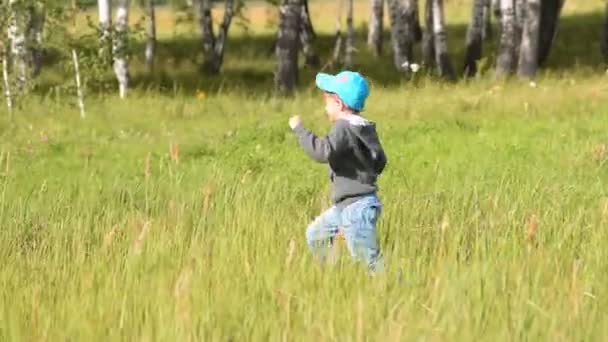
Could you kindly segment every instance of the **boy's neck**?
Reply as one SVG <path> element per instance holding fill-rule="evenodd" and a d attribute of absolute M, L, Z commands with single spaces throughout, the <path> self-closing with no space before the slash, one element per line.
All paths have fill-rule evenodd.
<path fill-rule="evenodd" d="M 347 110 L 339 112 L 335 115 L 334 120 L 335 121 L 343 119 L 347 119 L 352 116 L 354 115 L 357 116 L 358 114 L 352 111 L 348 111 Z"/>

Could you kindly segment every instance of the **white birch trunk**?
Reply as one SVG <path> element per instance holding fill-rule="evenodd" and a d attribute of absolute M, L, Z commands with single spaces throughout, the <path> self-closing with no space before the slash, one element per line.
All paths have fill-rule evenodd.
<path fill-rule="evenodd" d="M 308 0 L 303 0 L 302 2 L 300 38 L 301 45 L 302 51 L 304 55 L 306 65 L 315 67 L 319 65 L 320 60 L 312 45 L 312 41 L 315 36 L 314 30 L 312 24 L 308 7 Z"/>
<path fill-rule="evenodd" d="M 343 53 L 344 47 L 344 41 L 341 30 L 342 18 L 343 4 L 344 0 L 337 0 L 338 2 L 336 25 L 336 29 L 335 40 L 333 55 L 331 64 L 340 64 L 342 60 Z"/>
<path fill-rule="evenodd" d="M 435 60 L 438 68 L 438 72 L 440 76 L 450 80 L 455 80 L 455 75 L 454 71 L 449 54 L 447 40 L 447 34 L 445 28 L 444 13 L 443 0 L 433 0 L 433 30 L 435 46 Z"/>
<path fill-rule="evenodd" d="M 98 0 L 98 7 L 100 43 L 100 49 L 99 54 L 102 58 L 106 58 L 111 61 L 110 55 L 111 57 L 112 35 L 111 28 L 112 24 L 111 15 L 111 0 Z"/>
<path fill-rule="evenodd" d="M 539 37 L 540 33 L 540 22 L 541 0 L 527 0 L 526 7 L 524 24 L 519 58 L 518 75 L 524 77 L 533 77 L 536 73 L 538 66 Z"/>
<path fill-rule="evenodd" d="M 25 13 L 20 13 L 18 4 L 18 0 L 9 0 L 9 9 L 10 13 L 8 27 L 8 37 L 10 46 L 11 64 L 11 71 L 16 72 L 17 86 L 18 93 L 25 91 L 27 83 L 27 54 L 25 28 L 26 26 Z"/>
<path fill-rule="evenodd" d="M 11 93 L 10 88 L 10 84 L 8 74 L 8 66 L 7 55 L 8 54 L 4 53 L 3 58 L 3 75 L 5 94 L 7 105 L 8 110 L 9 114 L 12 113 L 12 109 L 13 107 Z"/>
<path fill-rule="evenodd" d="M 85 118 L 84 96 L 83 93 L 81 83 L 79 63 L 76 51 L 72 49 L 72 54 L 74 67 L 75 71 L 75 78 L 77 89 L 77 93 L 79 109 L 80 109 L 81 118 Z"/>
<path fill-rule="evenodd" d="M 487 0 L 474 0 L 471 20 L 469 24 L 467 33 L 464 71 L 465 77 L 473 77 L 477 72 L 477 62 L 482 56 L 483 35 L 484 25 L 485 24 L 484 19 L 485 11 Z"/>
<path fill-rule="evenodd" d="M 150 73 L 154 71 L 154 63 L 156 51 L 156 25 L 155 4 L 155 0 L 146 0 L 146 12 L 147 20 L 146 35 L 146 39 L 145 58 L 147 71 Z"/>
<path fill-rule="evenodd" d="M 370 16 L 369 23 L 368 36 L 367 43 L 369 48 L 372 52 L 375 57 L 380 56 L 382 52 L 383 34 L 383 27 L 384 5 L 384 0 L 370 0 Z"/>
<path fill-rule="evenodd" d="M 299 38 L 301 14 L 301 8 L 302 4 L 300 0 L 282 0 L 279 9 L 279 27 L 276 48 L 277 67 L 275 75 L 275 85 L 279 93 L 286 95 L 291 94 L 296 88 L 298 77 L 298 64 Z"/>
<path fill-rule="evenodd" d="M 31 69 L 32 78 L 38 76 L 42 68 L 43 58 L 43 52 L 42 48 L 43 42 L 43 33 L 46 13 L 44 7 L 31 5 L 27 31 L 27 42 L 29 62 Z"/>
<path fill-rule="evenodd" d="M 516 65 L 515 50 L 515 16 L 513 0 L 500 0 L 500 19 L 501 25 L 500 40 L 497 59 L 496 74 L 497 77 L 502 77 L 513 73 Z"/>
<path fill-rule="evenodd" d="M 353 15 L 354 7 L 353 0 L 348 0 L 347 9 L 347 13 L 346 20 L 347 30 L 345 52 L 345 67 L 350 69 L 353 65 L 353 56 L 355 48 L 354 47 L 354 36 L 353 19 Z"/>
<path fill-rule="evenodd" d="M 118 0 L 116 12 L 116 27 L 113 47 L 114 67 L 114 71 L 119 84 L 119 92 L 120 98 L 124 99 L 127 94 L 129 80 L 128 61 L 128 48 L 127 44 L 128 36 L 128 24 L 129 0 Z"/>
<path fill-rule="evenodd" d="M 607 0 L 605 7 L 605 15 L 603 28 L 602 33 L 602 38 L 600 46 L 601 46 L 601 52 L 603 56 L 605 61 L 608 62 L 608 2 Z"/>

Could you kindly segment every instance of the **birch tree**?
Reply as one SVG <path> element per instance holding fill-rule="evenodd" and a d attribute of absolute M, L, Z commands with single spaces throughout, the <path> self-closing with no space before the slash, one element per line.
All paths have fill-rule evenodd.
<path fill-rule="evenodd" d="M 477 62 L 482 56 L 483 35 L 485 20 L 487 0 L 474 0 L 471 19 L 467 31 L 465 56 L 464 71 L 465 77 L 473 77 L 477 72 Z"/>
<path fill-rule="evenodd" d="M 148 72 L 152 72 L 154 68 L 154 64 L 156 49 L 156 25 L 155 4 L 155 0 L 145 0 L 145 10 L 147 19 L 146 34 L 146 40 L 145 55 L 146 67 Z"/>
<path fill-rule="evenodd" d="M 301 14 L 301 0 L 282 0 L 279 7 L 279 27 L 276 48 L 276 53 L 277 65 L 275 75 L 275 85 L 278 92 L 282 94 L 290 94 L 294 91 L 297 84 L 298 76 L 298 50 Z"/>
<path fill-rule="evenodd" d="M 538 66 L 539 37 L 540 31 L 540 22 L 541 0 L 526 0 L 524 15 L 524 23 L 521 42 L 518 69 L 518 75 L 524 77 L 533 77 L 536 73 Z"/>
<path fill-rule="evenodd" d="M 126 97 L 130 78 L 128 67 L 128 24 L 129 4 L 129 0 L 117 0 L 116 18 L 115 35 L 114 34 L 113 47 L 114 71 L 119 84 L 119 96 L 123 99 Z"/>
<path fill-rule="evenodd" d="M 304 55 L 306 65 L 315 67 L 320 64 L 320 60 L 312 45 L 312 41 L 315 37 L 315 33 L 312 24 L 308 7 L 308 0 L 302 0 L 302 5 L 300 27 L 300 39 L 302 51 Z"/>
<path fill-rule="evenodd" d="M 112 32 L 111 9 L 111 0 L 97 0 L 98 7 L 99 27 L 100 48 L 99 53 L 100 57 L 110 60 L 111 53 L 112 49 Z"/>
<path fill-rule="evenodd" d="M 433 28 L 433 0 L 426 0 L 425 7 L 425 28 L 423 33 L 422 42 L 422 56 L 424 64 L 428 67 L 434 66 L 435 62 L 435 48 Z"/>
<path fill-rule="evenodd" d="M 384 5 L 384 0 L 370 0 L 370 16 L 369 23 L 368 36 L 367 43 L 369 48 L 372 52 L 374 56 L 378 57 L 382 54 L 383 36 L 383 27 Z M 392 0 L 388 0 L 390 4 L 391 1 Z"/>
<path fill-rule="evenodd" d="M 538 61 L 538 65 L 543 65 L 547 59 L 555 38 L 557 31 L 560 13 L 565 0 L 543 0 L 541 10 L 540 27 Z"/>
<path fill-rule="evenodd" d="M 389 17 L 391 22 L 391 43 L 393 50 L 394 66 L 401 71 L 409 71 L 409 67 L 413 60 L 413 48 L 416 41 L 417 4 L 417 0 L 388 0 Z"/>
<path fill-rule="evenodd" d="M 600 43 L 601 48 L 601 52 L 604 58 L 605 62 L 608 62 L 608 0 L 605 5 L 605 15 L 602 32 L 601 45 Z"/>
<path fill-rule="evenodd" d="M 27 13 L 23 5 L 17 0 L 10 0 L 8 9 L 9 13 L 8 31 L 7 34 L 9 41 L 10 52 L 11 70 L 16 73 L 17 87 L 17 91 L 21 92 L 25 91 L 27 83 L 27 59 L 26 36 L 25 27 L 26 29 L 28 19 L 26 18 Z"/>
<path fill-rule="evenodd" d="M 501 26 L 500 39 L 497 58 L 496 73 L 497 77 L 503 77 L 514 72 L 516 64 L 515 47 L 515 16 L 513 0 L 500 0 L 500 18 Z"/>
<path fill-rule="evenodd" d="M 435 48 L 435 57 L 439 75 L 449 80 L 454 80 L 455 76 L 448 50 L 447 35 L 445 28 L 445 19 L 443 0 L 433 0 L 433 4 L 432 8 L 433 14 L 433 29 Z"/>
<path fill-rule="evenodd" d="M 201 29 L 204 60 L 203 65 L 203 69 L 213 74 L 219 73 L 223 60 L 226 42 L 229 30 L 235 10 L 235 4 L 234 0 L 224 0 L 224 14 L 222 22 L 218 30 L 217 38 L 214 34 L 213 21 L 211 10 L 211 0 L 199 0 L 199 11 L 200 13 L 199 22 Z"/>
<path fill-rule="evenodd" d="M 353 64 L 353 55 L 355 51 L 354 44 L 354 34 L 353 19 L 353 15 L 354 7 L 353 0 L 347 0 L 347 14 L 346 18 L 347 30 L 345 52 L 345 60 L 344 60 L 346 68 L 351 68 Z"/>

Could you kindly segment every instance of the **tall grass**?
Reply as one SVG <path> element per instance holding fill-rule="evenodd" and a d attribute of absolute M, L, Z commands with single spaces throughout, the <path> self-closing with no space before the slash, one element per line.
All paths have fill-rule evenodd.
<path fill-rule="evenodd" d="M 557 54 L 535 85 L 517 81 L 495 82 L 487 78 L 450 85 L 422 76 L 408 83 L 362 53 L 360 68 L 375 81 L 365 115 L 376 122 L 390 162 L 380 182 L 384 211 L 378 228 L 387 267 L 385 274 L 370 279 L 359 265 L 352 265 L 342 244 L 337 265 L 322 268 L 306 251 L 304 227 L 329 204 L 326 168 L 307 159 L 286 125 L 290 114 L 301 114 L 307 126 L 321 133 L 329 128 L 317 92 L 307 87 L 292 99 L 275 99 L 260 76 L 271 71 L 260 46 L 245 39 L 239 47 L 248 47 L 253 59 L 243 62 L 228 56 L 223 75 L 210 79 L 198 76 L 192 68 L 164 65 L 176 86 L 134 90 L 126 102 L 106 94 L 88 94 L 86 120 L 80 120 L 74 98 L 52 92 L 23 99 L 12 117 L 0 110 L 0 341 L 131 340 L 391 340 L 603 340 L 608 334 L 608 251 L 608 197 L 606 187 L 608 88 L 595 56 L 564 69 L 569 56 Z M 583 17 L 598 21 L 599 15 L 587 16 L 588 2 L 567 2 L 571 28 Z M 573 42 L 577 32 L 562 29 L 560 37 Z M 188 89 L 180 75 L 198 79 Z M 453 1 L 449 7 L 454 12 L 463 2 Z M 588 41 L 578 40 L 577 50 Z M 308 69 L 304 81 L 315 72 Z"/>
<path fill-rule="evenodd" d="M 605 191 L 606 92 L 604 77 L 578 79 L 575 85 L 559 79 L 542 79 L 536 89 L 518 81 L 495 87 L 483 82 L 457 86 L 427 84 L 405 92 L 376 88 L 366 115 L 377 121 L 390 163 L 380 182 L 385 209 L 379 229 L 388 272 L 372 280 L 343 254 L 337 265 L 323 269 L 306 252 L 303 228 L 327 203 L 326 170 L 306 159 L 286 127 L 287 114 L 302 113 L 308 125 L 321 132 L 328 127 L 317 96 L 304 93 L 292 100 L 240 98 L 234 93 L 198 100 L 189 96 L 168 97 L 136 94 L 127 103 L 112 99 L 91 99 L 89 118 L 80 121 L 76 107 L 55 99 L 32 100 L 11 120 L 2 115 L 0 224 L 3 229 L 0 252 L 0 340 L 278 340 L 376 340 L 466 340 L 493 339 L 600 340 L 607 334 L 606 307 L 608 197 Z"/>

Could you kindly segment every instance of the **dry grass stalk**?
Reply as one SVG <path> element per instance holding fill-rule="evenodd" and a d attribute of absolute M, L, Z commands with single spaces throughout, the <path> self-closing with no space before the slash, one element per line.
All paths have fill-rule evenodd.
<path fill-rule="evenodd" d="M 532 243 L 536 241 L 536 237 L 538 230 L 538 221 L 537 216 L 534 214 L 529 217 L 529 218 L 526 224 L 526 229 L 525 236 L 526 240 L 530 243 Z"/>
<path fill-rule="evenodd" d="M 174 288 L 174 297 L 176 304 L 176 311 L 178 316 L 182 321 L 186 322 L 190 322 L 191 316 L 191 302 L 192 282 L 193 268 L 190 266 L 186 266 L 180 273 L 175 283 Z"/>
<path fill-rule="evenodd" d="M 136 255 L 141 253 L 143 247 L 143 243 L 150 229 L 150 221 L 145 221 L 142 226 L 136 239 L 134 240 L 133 245 L 133 251 Z"/>
<path fill-rule="evenodd" d="M 151 153 L 148 153 L 145 160 L 144 167 L 144 172 L 145 180 L 148 181 L 151 176 Z"/>
<path fill-rule="evenodd" d="M 103 248 L 109 248 L 113 242 L 115 236 L 118 229 L 118 225 L 116 225 L 112 227 L 112 228 L 109 232 L 105 234 L 103 241 Z"/>
<path fill-rule="evenodd" d="M 294 239 L 290 239 L 288 247 L 287 255 L 285 263 L 286 268 L 290 268 L 288 267 L 290 266 L 292 261 L 295 254 L 296 247 L 296 243 Z"/>
<path fill-rule="evenodd" d="M 176 143 L 170 143 L 169 149 L 170 151 L 170 157 L 173 162 L 177 164 L 179 163 L 180 155 L 179 145 Z"/>

